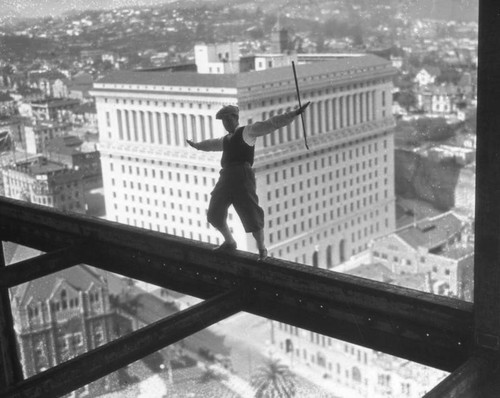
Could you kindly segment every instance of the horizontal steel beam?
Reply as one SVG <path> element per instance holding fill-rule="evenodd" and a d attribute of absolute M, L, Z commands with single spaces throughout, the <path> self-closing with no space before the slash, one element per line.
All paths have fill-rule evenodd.
<path fill-rule="evenodd" d="M 82 262 L 82 253 L 86 246 L 77 245 L 65 248 L 48 253 L 10 265 L 6 268 L 0 269 L 0 287 L 12 287 L 62 270 L 78 264 Z"/>
<path fill-rule="evenodd" d="M 195 333 L 240 311 L 242 304 L 249 296 L 243 291 L 239 290 L 225 293 L 189 308 L 138 330 L 77 357 L 47 370 L 21 382 L 6 391 L 0 392 L 0 398 L 53 398 L 62 396 L 146 356 Z"/>
<path fill-rule="evenodd" d="M 231 254 L 213 253 L 211 245 L 178 237 L 78 215 L 71 216 L 54 210 L 7 199 L 0 199 L 0 216 L 9 222 L 0 225 L 0 237 L 44 250 L 52 250 L 72 244 L 83 239 L 92 245 L 92 250 L 84 253 L 84 263 L 204 299 L 233 288 L 251 289 L 255 299 L 244 307 L 245 311 L 307 329 L 451 372 L 466 360 L 473 347 L 473 321 L 472 304 L 457 300 L 281 260 L 271 259 L 265 263 L 257 263 L 255 255 L 243 252 Z"/>

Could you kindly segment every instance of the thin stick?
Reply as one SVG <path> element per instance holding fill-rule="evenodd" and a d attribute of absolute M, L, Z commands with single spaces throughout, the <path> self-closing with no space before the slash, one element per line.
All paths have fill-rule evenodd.
<path fill-rule="evenodd" d="M 294 76 L 297 95 L 299 106 L 299 108 L 301 108 L 301 104 L 300 95 L 297 77 L 294 61 L 292 61 L 292 64 Z M 306 132 L 305 123 L 303 115 L 303 113 L 300 114 L 302 122 L 304 139 L 307 150 L 309 150 L 309 148 L 307 142 Z"/>

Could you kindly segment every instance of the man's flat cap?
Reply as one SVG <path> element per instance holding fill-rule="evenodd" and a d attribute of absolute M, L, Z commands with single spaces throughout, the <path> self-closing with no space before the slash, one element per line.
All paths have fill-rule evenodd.
<path fill-rule="evenodd" d="M 217 112 L 216 117 L 216 119 L 221 119 L 225 116 L 230 114 L 239 116 L 239 108 L 236 106 L 230 105 L 228 105 L 223 107 Z"/>

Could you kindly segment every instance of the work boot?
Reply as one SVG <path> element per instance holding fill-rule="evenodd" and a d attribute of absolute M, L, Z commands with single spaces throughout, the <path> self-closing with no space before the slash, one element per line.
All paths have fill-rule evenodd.
<path fill-rule="evenodd" d="M 236 242 L 227 242 L 225 241 L 220 245 L 214 248 L 213 251 L 220 252 L 231 252 L 236 250 L 237 249 L 237 245 Z"/>
<path fill-rule="evenodd" d="M 258 261 L 261 262 L 265 261 L 268 257 L 268 253 L 267 249 L 260 249 L 259 252 Z"/>

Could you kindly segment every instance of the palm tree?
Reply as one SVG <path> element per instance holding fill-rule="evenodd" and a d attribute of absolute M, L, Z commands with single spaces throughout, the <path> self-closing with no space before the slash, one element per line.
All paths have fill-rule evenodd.
<path fill-rule="evenodd" d="M 251 378 L 251 384 L 255 389 L 255 398 L 290 398 L 295 396 L 296 392 L 296 381 L 295 376 L 286 365 L 282 364 L 279 359 L 270 359 L 258 368 Z"/>

